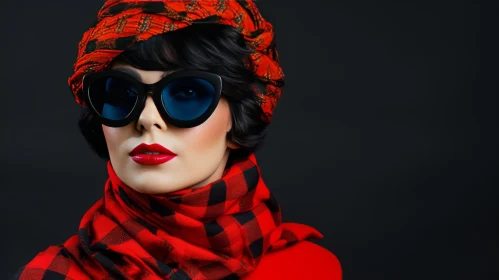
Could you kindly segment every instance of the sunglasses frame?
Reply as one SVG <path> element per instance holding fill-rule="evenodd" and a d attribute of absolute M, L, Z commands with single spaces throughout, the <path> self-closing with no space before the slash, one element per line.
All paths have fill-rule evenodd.
<path fill-rule="evenodd" d="M 147 96 L 151 94 L 157 109 L 165 121 L 174 126 L 182 128 L 188 128 L 198 126 L 207 120 L 215 110 L 219 102 L 223 87 L 228 86 L 219 75 L 209 72 L 197 70 L 179 70 L 169 74 L 164 77 L 159 81 L 153 84 L 144 84 L 132 75 L 123 71 L 113 70 L 104 70 L 106 71 L 93 72 L 86 74 L 83 78 L 82 85 L 84 96 L 87 106 L 91 108 L 101 123 L 107 126 L 114 127 L 123 127 L 138 119 L 144 107 Z M 161 92 L 168 83 L 177 79 L 187 77 L 202 78 L 213 85 L 215 89 L 215 95 L 211 103 L 205 112 L 198 117 L 192 120 L 181 120 L 173 118 L 166 109 L 163 103 Z M 137 98 L 133 108 L 129 114 L 124 119 L 118 120 L 107 119 L 100 115 L 92 103 L 90 97 L 90 88 L 93 82 L 104 77 L 116 77 L 123 78 L 136 86 L 137 90 Z"/>

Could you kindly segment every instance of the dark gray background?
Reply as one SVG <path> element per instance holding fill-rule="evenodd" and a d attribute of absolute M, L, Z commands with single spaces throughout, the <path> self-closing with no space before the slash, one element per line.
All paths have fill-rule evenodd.
<path fill-rule="evenodd" d="M 310 1 L 259 0 L 257 4 L 266 18 L 274 24 L 277 34 L 277 44 L 287 83 L 275 112 L 271 131 L 263 149 L 257 153 L 264 178 L 282 206 L 284 220 L 309 224 L 319 229 L 326 237 L 316 242 L 332 251 L 341 261 L 345 279 L 497 279 L 499 259 L 498 233 L 497 146 L 497 10 L 478 2 L 450 1 Z M 79 110 L 67 86 L 81 36 L 94 19 L 103 1 L 25 1 L 3 1 L 1 8 L 1 73 L 2 115 L 1 208 L 1 279 L 7 279 L 18 268 L 50 245 L 61 243 L 77 232 L 80 219 L 89 207 L 102 196 L 106 176 L 105 163 L 90 151 L 77 129 Z"/>

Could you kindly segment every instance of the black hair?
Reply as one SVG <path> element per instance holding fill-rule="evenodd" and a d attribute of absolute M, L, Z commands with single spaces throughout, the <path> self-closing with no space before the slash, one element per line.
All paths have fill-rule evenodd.
<path fill-rule="evenodd" d="M 254 152 L 261 146 L 268 130 L 269 124 L 260 118 L 263 113 L 259 98 L 255 93 L 254 88 L 263 93 L 265 86 L 254 74 L 249 56 L 254 50 L 246 44 L 244 38 L 237 29 L 232 26 L 214 23 L 205 23 L 203 24 L 196 24 L 173 31 L 157 35 L 139 43 L 126 50 L 112 61 L 123 61 L 141 70 L 161 70 L 159 71 L 186 69 L 196 69 L 215 73 L 234 85 L 233 91 L 226 91 L 223 95 L 228 101 L 231 113 L 232 123 L 232 128 L 227 134 L 227 138 L 241 147 L 230 151 L 229 161 L 243 158 Z M 99 157 L 108 160 L 109 154 L 101 125 L 92 111 L 85 109 L 82 113 L 78 124 L 82 134 L 92 149 Z"/>

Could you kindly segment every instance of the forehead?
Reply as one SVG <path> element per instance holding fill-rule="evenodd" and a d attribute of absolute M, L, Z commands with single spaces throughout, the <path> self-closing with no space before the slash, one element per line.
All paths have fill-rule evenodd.
<path fill-rule="evenodd" d="M 175 71 L 172 70 L 159 71 L 157 70 L 144 70 L 134 67 L 127 63 L 123 62 L 116 62 L 111 65 L 111 69 L 124 72 L 133 76 L 137 79 L 147 84 L 151 82 L 151 84 L 156 82 L 160 79 Z"/>

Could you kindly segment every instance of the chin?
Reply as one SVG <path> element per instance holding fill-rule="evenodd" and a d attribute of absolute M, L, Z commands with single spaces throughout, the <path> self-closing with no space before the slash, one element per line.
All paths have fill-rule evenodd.
<path fill-rule="evenodd" d="M 160 171 L 140 171 L 134 170 L 132 171 L 126 172 L 125 179 L 127 179 L 122 181 L 131 188 L 138 192 L 146 194 L 163 194 L 175 191 L 185 187 L 180 182 L 176 182 L 176 180 L 170 176 L 165 176 L 164 172 L 160 172 L 160 174 L 157 173 Z"/>
<path fill-rule="evenodd" d="M 177 188 L 170 186 L 161 185 L 157 184 L 157 185 L 150 183 L 145 182 L 137 183 L 133 182 L 130 184 L 128 184 L 131 188 L 140 193 L 147 194 L 163 194 L 171 192 L 179 189 L 181 188 Z"/>

